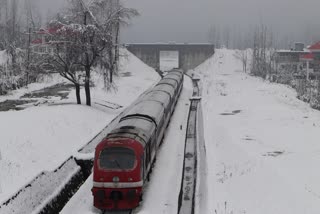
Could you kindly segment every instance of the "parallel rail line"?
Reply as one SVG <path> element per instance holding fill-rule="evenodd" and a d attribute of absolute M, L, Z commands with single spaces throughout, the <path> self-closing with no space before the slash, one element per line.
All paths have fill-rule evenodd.
<path fill-rule="evenodd" d="M 178 214 L 194 214 L 195 210 L 195 196 L 197 180 L 197 119 L 198 111 L 200 100 L 200 92 L 198 84 L 198 79 L 192 79 L 193 85 L 193 98 L 190 99 L 190 107 L 187 125 L 185 145 L 184 156 L 184 161 L 183 166 L 181 187 L 179 195 L 178 206 Z"/>

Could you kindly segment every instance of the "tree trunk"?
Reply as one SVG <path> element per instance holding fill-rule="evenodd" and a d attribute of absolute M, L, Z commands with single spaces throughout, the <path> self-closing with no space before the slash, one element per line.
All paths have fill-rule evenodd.
<path fill-rule="evenodd" d="M 77 104 L 81 104 L 80 89 L 80 84 L 75 84 L 76 92 L 76 94 Z"/>
<path fill-rule="evenodd" d="M 31 37 L 31 29 L 29 26 L 28 33 L 28 44 L 27 55 L 27 59 L 26 74 L 26 85 L 30 84 L 29 83 L 29 73 L 30 57 L 30 53 Z"/>
<path fill-rule="evenodd" d="M 86 67 L 85 70 L 86 74 L 85 81 L 85 87 L 86 101 L 86 105 L 91 106 L 91 102 L 90 87 L 90 67 Z"/>
<path fill-rule="evenodd" d="M 113 70 L 110 70 L 110 82 L 112 85 L 113 81 Z"/>
<path fill-rule="evenodd" d="M 89 57 L 87 51 L 85 54 L 86 58 L 86 62 L 85 71 L 86 75 L 85 76 L 85 87 L 86 101 L 86 105 L 91 106 L 91 102 L 90 87 L 90 76 L 91 66 L 89 66 Z M 87 23 L 87 13 L 89 12 L 85 11 L 84 14 L 84 24 L 86 27 Z M 85 41 L 85 38 L 84 39 Z"/>
<path fill-rule="evenodd" d="M 121 21 L 117 20 L 116 31 L 115 50 L 115 56 L 114 65 L 115 63 L 114 70 L 115 68 L 118 72 L 118 66 L 120 55 L 120 48 L 119 44 L 120 36 L 120 22 Z"/>
<path fill-rule="evenodd" d="M 109 81 L 112 85 L 113 82 L 113 78 L 114 68 L 113 56 L 112 47 L 111 49 L 110 47 L 109 52 L 110 65 L 109 72 L 110 76 Z"/>

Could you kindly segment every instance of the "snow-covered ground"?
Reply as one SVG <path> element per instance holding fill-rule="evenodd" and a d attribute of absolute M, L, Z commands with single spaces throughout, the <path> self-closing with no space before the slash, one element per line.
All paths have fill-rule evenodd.
<path fill-rule="evenodd" d="M 163 142 L 158 152 L 157 157 L 150 181 L 146 186 L 144 193 L 143 200 L 140 207 L 135 210 L 134 213 L 145 214 L 151 214 L 176 213 L 178 208 L 178 198 L 181 185 L 181 177 L 183 164 L 186 127 L 188 116 L 190 100 L 189 99 L 192 94 L 192 84 L 190 78 L 186 77 L 184 83 L 184 87 L 175 111 L 169 125 Z M 91 191 L 92 185 L 92 176 L 90 176 L 85 183 L 64 208 L 60 214 L 85 214 L 102 213 L 93 207 L 93 199 Z"/>
<path fill-rule="evenodd" d="M 128 56 L 121 58 L 121 70 L 120 74 L 121 78 L 116 78 L 117 90 L 107 93 L 101 89 L 103 87 L 99 84 L 92 89 L 93 107 L 89 107 L 82 105 L 74 105 L 75 94 L 72 90 L 67 100 L 57 100 L 53 98 L 54 102 L 62 105 L 52 105 L 54 106 L 43 105 L 31 107 L 21 111 L 14 111 L 0 112 L 0 152 L 1 156 L 0 163 L 0 202 L 5 201 L 22 187 L 43 171 L 56 169 L 63 162 L 91 139 L 115 117 L 119 114 L 121 110 L 113 110 L 96 105 L 96 102 L 104 103 L 107 102 L 115 103 L 122 106 L 127 106 L 132 102 L 143 92 L 158 81 L 160 78 L 156 72 L 151 68 L 147 66 L 127 51 L 122 50 L 122 53 Z M 9 99 L 19 99 L 20 96 L 28 92 L 52 85 L 64 80 L 60 78 L 42 83 L 36 83 L 31 85 L 27 88 L 17 90 L 6 96 L 0 96 L 0 102 Z M 84 102 L 84 94 L 81 94 Z"/>
<path fill-rule="evenodd" d="M 320 142 L 320 112 L 312 109 L 305 103 L 297 99 L 295 91 L 284 85 L 270 83 L 243 73 L 241 62 L 234 56 L 235 50 L 217 50 L 215 55 L 193 71 L 202 79 L 202 101 L 207 159 L 207 198 L 201 198 L 207 206 L 200 209 L 201 213 L 220 214 L 318 214 L 320 209 Z M 73 105 L 49 106 L 31 107 L 21 111 L 0 112 L 0 158 L 0 180 L 1 186 L 0 201 L 5 200 L 21 187 L 43 170 L 52 170 L 81 147 L 121 111 Z M 143 204 L 134 212 L 139 213 L 176 213 L 178 196 L 180 188 L 186 123 L 192 89 L 190 80 L 186 78 L 183 92 L 163 143 L 157 157 L 157 161 L 150 182 L 146 187 Z M 128 61 L 122 63 L 122 78 L 117 80 L 118 90 L 105 95 L 99 85 L 93 90 L 93 103 L 106 101 L 127 107 L 135 98 L 159 79 L 156 73 L 128 53 Z M 91 190 L 93 177 L 89 177 L 85 184 L 76 194 L 62 212 L 68 214 L 77 213 L 100 213 L 92 207 Z M 68 99 L 60 102 L 75 102 L 73 90 Z M 26 91 L 18 91 L 6 97 L 18 97 Z"/>
<path fill-rule="evenodd" d="M 203 82 L 202 101 L 203 108 L 208 171 L 208 204 L 207 213 L 224 214 L 315 214 L 320 212 L 320 173 L 319 169 L 320 161 L 320 112 L 312 109 L 306 104 L 296 98 L 296 94 L 294 90 L 284 85 L 270 83 L 243 73 L 241 62 L 234 57 L 235 50 L 218 50 L 214 56 L 205 63 L 199 66 L 194 72 L 200 76 Z"/>

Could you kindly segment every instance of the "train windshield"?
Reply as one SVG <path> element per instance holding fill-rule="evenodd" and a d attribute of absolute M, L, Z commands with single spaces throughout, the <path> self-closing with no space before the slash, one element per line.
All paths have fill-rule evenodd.
<path fill-rule="evenodd" d="M 110 148 L 106 148 L 100 153 L 99 160 L 99 164 L 101 168 L 111 170 L 115 170 L 113 169 L 120 170 L 126 170 L 133 169 L 135 161 L 135 155 L 133 150 L 128 148 L 118 147 L 108 147 Z"/>

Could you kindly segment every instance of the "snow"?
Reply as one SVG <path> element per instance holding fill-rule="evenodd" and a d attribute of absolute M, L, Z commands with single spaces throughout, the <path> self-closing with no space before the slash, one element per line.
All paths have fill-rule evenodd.
<path fill-rule="evenodd" d="M 70 200 L 60 213 L 61 214 L 87 214 L 94 213 L 99 214 L 102 212 L 94 207 L 93 206 L 93 199 L 91 191 L 92 185 L 93 176 L 91 174 L 86 181 L 77 192 Z"/>
<path fill-rule="evenodd" d="M 156 83 L 160 78 L 154 70 L 144 64 L 126 50 L 121 50 L 122 54 L 127 56 L 121 58 L 121 69 L 120 74 L 121 78 L 114 78 L 119 90 L 108 93 L 104 90 L 99 82 L 96 87 L 92 89 L 93 107 L 88 107 L 84 105 L 75 105 L 75 94 L 73 89 L 67 100 L 51 99 L 54 105 L 47 105 L 33 106 L 21 111 L 14 111 L 0 112 L 0 137 L 1 141 L 0 150 L 2 159 L 0 161 L 0 202 L 4 202 L 43 171 L 51 171 L 55 169 L 64 161 L 74 154 L 83 146 L 105 127 L 109 122 L 119 114 L 121 110 L 106 108 L 102 106 L 95 105 L 95 102 L 105 103 L 108 102 L 126 107 L 132 102 L 144 91 Z M 19 99 L 20 96 L 28 92 L 55 84 L 64 80 L 55 78 L 51 81 L 45 81 L 42 83 L 36 83 L 24 88 L 14 91 L 9 96 L 0 96 L 0 102 L 9 99 Z M 84 96 L 82 93 L 83 102 L 84 104 Z"/>
<path fill-rule="evenodd" d="M 178 208 L 178 198 L 181 185 L 181 179 L 183 163 L 183 156 L 185 140 L 186 127 L 188 116 L 190 100 L 189 99 L 192 94 L 192 84 L 190 78 L 186 77 L 184 83 L 184 87 L 175 111 L 169 125 L 163 142 L 157 154 L 157 159 L 154 166 L 150 181 L 146 186 L 144 192 L 143 201 L 139 207 L 133 212 L 138 214 L 176 213 Z M 93 199 L 91 191 L 92 185 L 92 174 L 85 183 L 64 208 L 61 212 L 61 214 L 81 214 L 102 213 L 93 207 Z M 179 129 L 181 125 L 183 129 Z"/>
<path fill-rule="evenodd" d="M 160 80 L 160 76 L 156 73 L 154 69 L 148 66 L 142 62 L 136 57 L 131 53 L 125 49 L 120 49 L 120 55 L 122 56 L 120 62 L 120 78 L 115 78 L 116 88 L 110 91 L 106 94 L 105 88 L 103 90 L 103 85 L 100 76 L 95 76 L 95 81 L 98 82 L 100 81 L 100 85 L 92 90 L 93 98 L 93 102 L 99 102 L 99 100 L 107 100 L 122 106 L 127 106 L 131 103 L 141 94 L 147 89 Z M 84 97 L 84 94 L 81 96 Z M 75 99 L 75 96 L 72 97 Z"/>
<path fill-rule="evenodd" d="M 318 214 L 320 209 L 320 173 L 318 169 L 320 164 L 320 112 L 312 109 L 305 103 L 296 98 L 296 92 L 290 87 L 265 81 L 242 72 L 242 65 L 234 50 L 221 49 L 211 58 L 191 72 L 201 79 L 202 97 L 193 97 L 201 100 L 202 111 L 204 126 L 203 135 L 206 146 L 199 149 L 206 154 L 206 165 L 199 165 L 201 174 L 197 184 L 200 189 L 196 196 L 196 213 L 233 214 L 287 214 Z M 21 111 L 0 112 L 0 137 L 1 141 L 0 178 L 1 188 L 0 201 L 4 201 L 45 169 L 51 171 L 73 154 L 87 159 L 92 157 L 92 153 L 80 154 L 76 151 L 83 146 L 124 109 L 118 106 L 127 107 L 144 91 L 160 79 L 155 72 L 129 53 L 122 50 L 127 57 L 123 56 L 121 78 L 116 78 L 118 89 L 106 94 L 100 83 L 92 90 L 94 107 L 79 106 L 71 104 L 31 107 Z M 176 213 L 178 197 L 181 184 L 181 177 L 186 128 L 192 85 L 189 78 L 185 78 L 184 88 L 164 141 L 160 148 L 150 181 L 145 188 L 144 199 L 140 206 L 134 213 Z M 73 197 L 61 213 L 71 214 L 75 213 L 80 214 L 101 213 L 92 206 L 92 176 L 90 176 L 82 187 Z M 0 101 L 10 97 L 18 97 L 30 89 L 21 89 L 5 97 L 0 97 Z M 53 101 L 57 103 L 74 103 L 74 91 L 73 90 L 66 101 Z M 43 83 L 42 86 L 35 84 L 32 88 L 41 87 L 53 83 Z M 95 103 L 111 105 L 111 109 Z M 95 75 L 95 82 L 101 77 Z"/>
<path fill-rule="evenodd" d="M 197 125 L 196 123 L 197 131 L 197 164 L 197 175 L 195 195 L 195 213 L 206 213 L 207 211 L 207 203 L 208 203 L 207 199 L 208 195 L 207 184 L 207 158 L 205 142 L 204 136 L 203 117 L 202 106 L 200 101 L 198 105 L 197 118 Z"/>
<path fill-rule="evenodd" d="M 281 214 L 285 213 L 296 214 L 306 213 L 311 214 L 319 213 L 320 207 L 320 173 L 318 169 L 320 162 L 320 146 L 319 142 L 320 134 L 320 112 L 312 109 L 306 104 L 296 98 L 296 92 L 288 86 L 268 82 L 258 78 L 250 76 L 242 72 L 242 64 L 235 56 L 235 51 L 223 49 L 217 51 L 215 55 L 193 71 L 202 79 L 202 100 L 204 119 L 204 127 L 208 167 L 207 188 L 208 192 L 206 213 L 238 214 L 242 213 L 251 214 Z"/>
<path fill-rule="evenodd" d="M 38 90 L 55 85 L 56 84 L 63 83 L 67 82 L 58 74 L 50 74 L 52 75 L 47 75 L 42 77 L 41 80 L 41 82 L 36 83 L 32 83 L 27 86 L 23 87 L 19 89 L 15 90 L 9 92 L 8 95 L 2 96 L 0 96 L 0 102 L 7 100 L 19 99 L 22 96 L 27 93 Z"/>
<path fill-rule="evenodd" d="M 4 65 L 7 61 L 8 60 L 8 56 L 6 52 L 7 51 L 2 50 L 4 51 L 0 51 L 0 65 Z"/>
<path fill-rule="evenodd" d="M 32 213 L 36 214 L 40 212 L 47 204 L 53 200 L 53 198 L 60 194 L 68 182 L 70 182 L 71 178 L 80 172 L 80 168 L 73 159 L 69 159 L 59 168 L 58 172 L 54 171 L 48 172 L 46 171 L 40 174 L 25 188 L 18 194 L 15 199 L 10 202 L 7 206 L 3 206 L 0 211 L 1 214 L 16 213 Z"/>
<path fill-rule="evenodd" d="M 0 133 L 1 137 L 1 144 L 2 160 L 0 163 L 2 190 L 0 197 L 1 201 L 5 200 L 22 186 L 23 186 L 43 170 L 52 171 L 58 166 L 82 145 L 89 141 L 91 137 L 95 135 L 97 131 L 103 128 L 106 124 L 106 120 L 102 115 L 100 111 L 86 106 L 68 105 L 66 106 L 59 106 L 51 107 L 45 106 L 37 108 L 29 108 L 23 111 L 18 111 L 0 112 L 1 121 L 0 124 L 0 130 L 6 130 Z"/>

